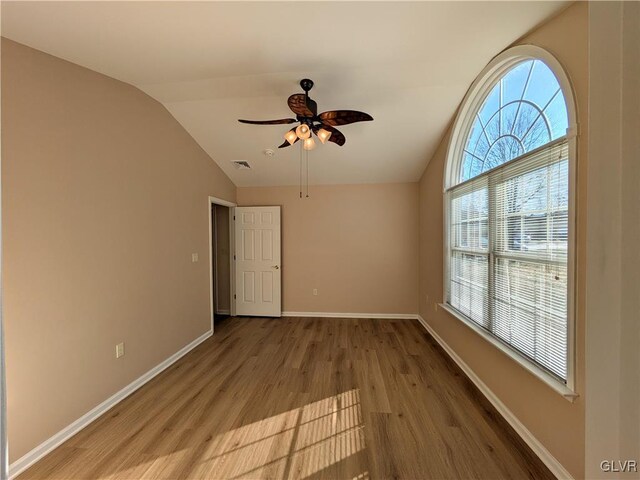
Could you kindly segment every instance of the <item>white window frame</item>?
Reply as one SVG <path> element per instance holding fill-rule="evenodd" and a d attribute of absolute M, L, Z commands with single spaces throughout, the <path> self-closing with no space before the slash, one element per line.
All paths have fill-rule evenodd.
<path fill-rule="evenodd" d="M 557 79 L 564 97 L 568 114 L 568 126 L 566 135 L 569 157 L 569 194 L 567 272 L 568 277 L 567 292 L 567 375 L 566 384 L 548 372 L 539 365 L 514 348 L 501 341 L 488 331 L 480 326 L 448 304 L 445 297 L 440 307 L 458 319 L 554 390 L 572 402 L 579 395 L 575 392 L 576 366 L 575 288 L 576 284 L 575 253 L 576 225 L 575 226 L 576 166 L 578 128 L 576 106 L 572 85 L 564 69 L 558 60 L 548 51 L 535 45 L 519 45 L 506 50 L 494 58 L 479 75 L 469 89 L 458 111 L 451 134 L 447 152 L 443 186 L 444 203 L 444 259 L 443 292 L 448 292 L 451 251 L 449 234 L 450 218 L 449 206 L 450 200 L 449 189 L 463 182 L 459 181 L 463 157 L 462 153 L 475 118 L 489 92 L 502 77 L 517 64 L 527 60 L 540 60 L 553 72 Z"/>

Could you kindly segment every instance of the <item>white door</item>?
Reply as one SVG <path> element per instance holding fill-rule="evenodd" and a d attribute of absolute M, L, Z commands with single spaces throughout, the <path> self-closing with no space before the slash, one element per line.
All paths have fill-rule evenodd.
<path fill-rule="evenodd" d="M 235 207 L 235 249 L 236 315 L 267 316 L 279 317 L 281 312 L 281 237 L 280 206 L 271 207 Z"/>

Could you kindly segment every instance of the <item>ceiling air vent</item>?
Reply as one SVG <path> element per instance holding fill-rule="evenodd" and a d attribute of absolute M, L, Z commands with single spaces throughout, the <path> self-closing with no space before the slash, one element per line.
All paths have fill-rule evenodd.
<path fill-rule="evenodd" d="M 236 169 L 251 169 L 251 165 L 246 161 L 242 160 L 238 160 L 236 161 L 232 161 Z"/>

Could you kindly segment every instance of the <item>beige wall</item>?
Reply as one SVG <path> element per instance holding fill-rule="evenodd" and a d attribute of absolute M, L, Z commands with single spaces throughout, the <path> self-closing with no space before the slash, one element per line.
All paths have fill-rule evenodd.
<path fill-rule="evenodd" d="M 9 438 L 13 462 L 210 328 L 208 217 L 208 195 L 235 201 L 235 186 L 160 104 L 131 86 L 45 54 L 2 39 L 2 220 L 4 259 L 4 317 L 6 324 L 6 344 Z M 116 361 L 114 354 L 115 343 L 125 341 L 126 355 Z M 190 262 L 193 252 L 199 252 L 199 263 Z"/>
<path fill-rule="evenodd" d="M 619 413 L 621 426 L 620 437 L 620 458 L 638 459 L 640 450 L 640 347 L 640 265 L 640 213 L 637 209 L 640 205 L 640 144 L 640 53 L 640 2 L 626 2 L 621 5 L 624 12 L 620 28 L 623 32 L 622 45 L 622 77 L 623 87 L 621 97 L 622 112 L 621 117 L 621 136 L 616 135 L 621 141 L 622 147 L 621 184 L 621 200 L 619 204 L 624 221 L 621 226 L 621 250 L 623 254 L 621 264 L 621 346 L 619 362 L 620 376 L 620 404 Z M 640 479 L 640 471 L 626 477 Z M 601 326 L 607 326 L 606 317 L 600 319 Z M 600 160 L 606 165 L 609 156 L 605 155 Z"/>
<path fill-rule="evenodd" d="M 639 459 L 640 449 L 640 288 L 640 215 L 638 211 L 640 204 L 640 136 L 640 2 L 591 2 L 589 6 L 590 16 L 590 45 L 589 152 L 588 179 L 589 183 L 587 244 L 588 260 L 586 334 L 586 477 L 591 478 L 640 478 L 640 472 L 617 473 L 604 472 L 599 468 L 602 459 Z"/>
<path fill-rule="evenodd" d="M 584 476 L 584 447 L 585 443 L 584 402 L 584 341 L 585 239 L 586 223 L 585 219 L 587 139 L 583 133 L 578 140 L 577 247 L 578 262 L 577 301 L 577 369 L 576 390 L 581 395 L 573 404 L 524 369 L 461 322 L 443 310 L 434 311 L 434 303 L 443 302 L 443 175 L 450 132 L 447 132 L 425 171 L 420 183 L 420 313 L 443 339 L 448 343 L 502 401 L 563 465 L 576 479 Z M 561 14 L 517 43 L 538 45 L 550 51 L 563 65 L 574 87 L 581 132 L 587 132 L 588 66 L 588 7 L 584 2 L 573 5 Z"/>
<path fill-rule="evenodd" d="M 242 206 L 282 205 L 283 299 L 283 310 L 298 312 L 381 313 L 416 314 L 417 310 L 418 254 L 418 184 L 399 184 L 310 186 L 310 198 L 299 199 L 298 187 L 272 187 L 238 188 L 238 204 Z M 311 294 L 314 288 L 318 289 L 318 296 Z"/>

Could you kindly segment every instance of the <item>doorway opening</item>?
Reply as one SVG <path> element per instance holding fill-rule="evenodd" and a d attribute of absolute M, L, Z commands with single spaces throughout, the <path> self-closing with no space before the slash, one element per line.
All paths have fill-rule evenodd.
<path fill-rule="evenodd" d="M 210 265 L 211 279 L 210 286 L 212 331 L 215 324 L 234 315 L 233 288 L 233 228 L 233 210 L 234 204 L 209 196 L 210 236 Z"/>

